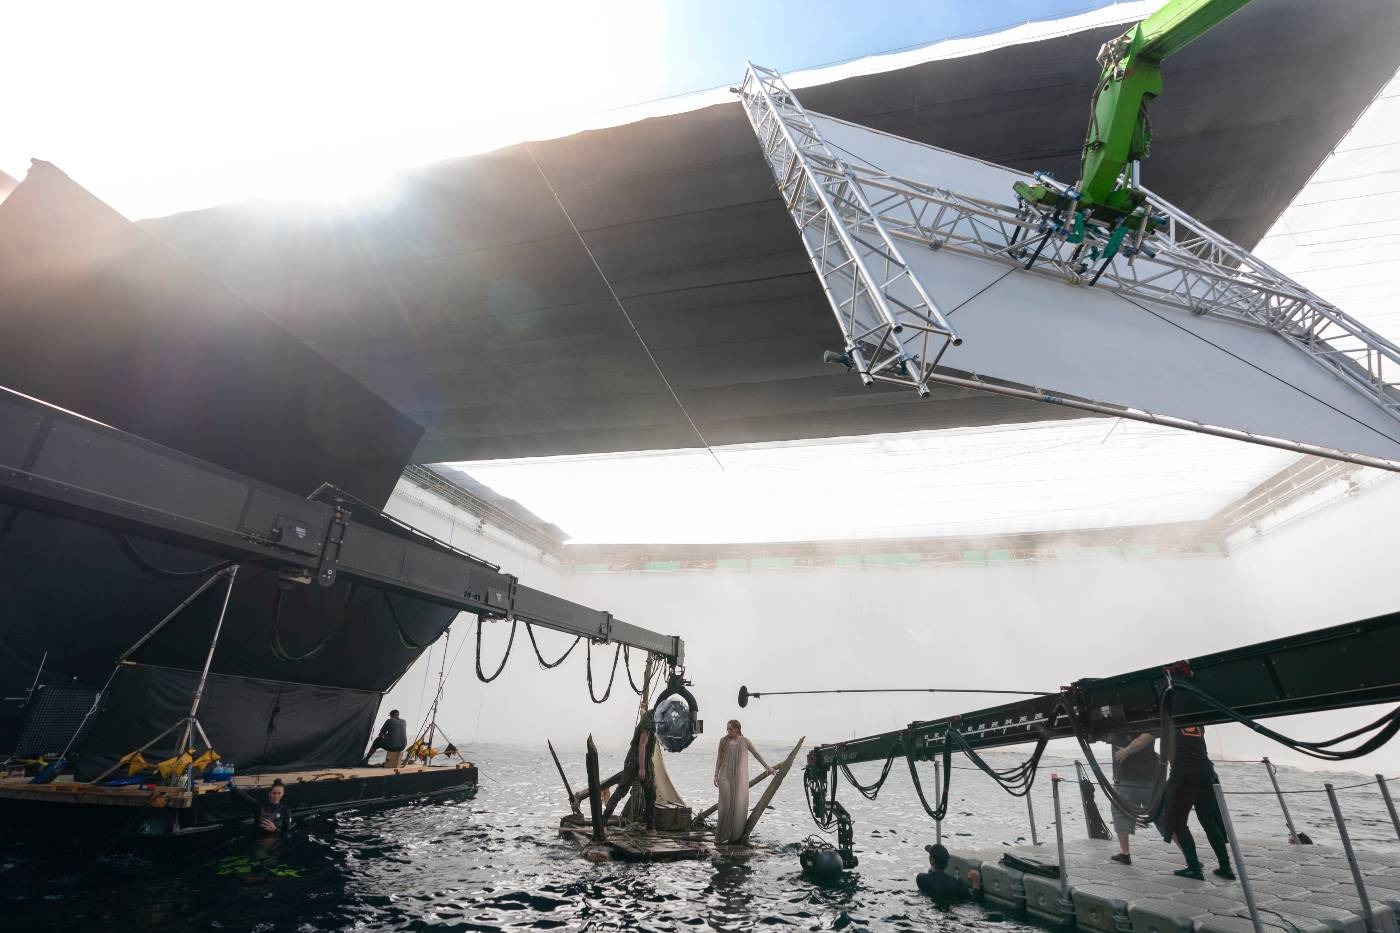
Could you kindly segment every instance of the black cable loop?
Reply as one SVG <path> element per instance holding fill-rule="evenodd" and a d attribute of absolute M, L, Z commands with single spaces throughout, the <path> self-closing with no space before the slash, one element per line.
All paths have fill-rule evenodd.
<path fill-rule="evenodd" d="M 855 777 L 846 763 L 839 763 L 839 767 L 850 784 L 865 798 L 872 801 L 876 799 L 890 772 L 896 756 L 904 750 L 902 744 L 896 744 L 892 748 L 884 763 L 879 777 L 872 783 L 868 785 L 862 785 Z"/>
<path fill-rule="evenodd" d="M 113 531 L 112 536 L 125 556 L 148 574 L 163 580 L 180 580 L 211 575 L 230 566 L 235 562 L 230 560 L 215 563 L 203 568 L 185 571 L 174 571 L 159 567 L 141 555 L 126 534 Z"/>
<path fill-rule="evenodd" d="M 1057 711 L 1064 710 L 1082 752 L 1101 789 L 1110 802 L 1139 825 L 1148 826 L 1161 808 L 1167 784 L 1167 766 L 1174 754 L 1176 735 L 1172 711 L 1176 683 L 1169 673 L 1159 701 L 1159 729 L 1162 745 L 1150 800 L 1145 806 L 1123 799 L 1105 775 L 1094 754 L 1071 704 L 1062 696 L 1052 713 L 1052 720 Z"/>
<path fill-rule="evenodd" d="M 644 695 L 645 686 L 645 668 L 644 671 L 644 683 L 643 687 L 638 687 L 630 669 L 630 648 L 627 646 L 623 646 L 623 665 L 627 675 L 629 685 L 634 693 L 640 697 Z"/>
<path fill-rule="evenodd" d="M 912 750 L 905 754 L 912 782 L 921 805 L 927 814 L 936 822 L 942 821 L 946 816 L 951 780 L 951 748 L 945 732 L 942 752 L 944 775 L 940 798 L 936 808 L 930 807 L 923 789 Z"/>
<path fill-rule="evenodd" d="M 590 698 L 596 705 L 606 702 L 609 698 L 614 684 L 618 663 L 621 657 L 622 644 L 618 644 L 615 653 L 607 688 L 601 698 L 596 696 L 593 684 L 593 676 L 591 658 L 591 648 L 592 642 L 590 641 L 587 648 L 587 681 Z"/>
<path fill-rule="evenodd" d="M 1370 724 L 1329 740 L 1318 742 L 1306 742 L 1293 739 L 1265 726 L 1231 708 L 1193 684 L 1182 682 L 1176 686 L 1192 694 L 1220 713 L 1262 735 L 1310 757 L 1328 761 L 1344 761 L 1364 756 L 1382 747 L 1400 731 L 1400 705 Z M 1329 750 L 1330 746 L 1374 730 L 1379 730 L 1376 734 L 1352 749 L 1339 751 Z"/>
<path fill-rule="evenodd" d="M 555 661 L 549 662 L 544 659 L 539 649 L 530 623 L 526 621 L 525 625 L 528 637 L 538 661 L 542 669 L 552 669 L 563 663 L 582 639 L 582 635 L 578 635 L 562 655 Z"/>
<path fill-rule="evenodd" d="M 280 640 L 280 621 L 285 591 L 279 588 L 273 614 L 270 650 L 275 658 L 286 663 L 300 663 L 310 659 L 325 649 L 344 628 L 349 616 L 349 607 L 355 592 L 356 582 L 351 580 L 345 598 L 340 610 L 338 621 L 324 640 L 314 648 L 302 655 L 294 657 L 287 653 Z"/>
<path fill-rule="evenodd" d="M 505 652 L 499 665 L 492 675 L 486 676 L 482 670 L 481 664 L 482 642 L 482 631 L 484 627 L 484 619 L 478 617 L 477 627 L 475 667 L 478 678 L 482 683 L 490 683 L 499 677 L 503 671 L 509 658 L 518 625 L 518 620 L 512 620 L 511 632 Z"/>
<path fill-rule="evenodd" d="M 383 600 L 389 611 L 390 616 L 396 627 L 398 636 L 403 646 L 411 650 L 421 650 L 428 647 L 432 642 L 420 644 L 410 638 L 399 617 L 387 590 L 381 590 Z"/>

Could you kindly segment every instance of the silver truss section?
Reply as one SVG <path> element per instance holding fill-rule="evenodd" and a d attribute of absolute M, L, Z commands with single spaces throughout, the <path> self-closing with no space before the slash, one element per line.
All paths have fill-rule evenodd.
<path fill-rule="evenodd" d="M 749 118 L 843 334 L 845 361 L 868 386 L 876 380 L 911 386 L 922 396 L 928 396 L 927 381 L 949 345 L 960 344 L 960 338 L 909 268 L 894 239 L 868 201 L 851 166 L 836 157 L 778 72 L 750 64 L 738 94 Z"/>
<path fill-rule="evenodd" d="M 850 309 L 874 289 L 853 275 L 851 261 L 861 249 L 900 259 L 894 240 L 991 259 L 1085 287 L 1107 288 L 1129 299 L 1142 299 L 1273 331 L 1400 422 L 1400 348 L 1175 206 L 1139 186 L 1160 223 L 1155 231 L 1131 230 L 1116 253 L 1104 259 L 1111 231 L 1089 224 L 1080 243 L 1071 242 L 1071 227 L 1049 210 L 1040 214 L 1021 205 L 993 202 L 835 158 L 791 91 L 777 72 L 750 65 L 741 93 L 742 101 L 843 327 L 849 351 L 877 333 Z M 946 382 L 930 376 L 946 343 L 935 356 L 919 356 L 921 381 Z M 933 309 L 921 285 L 903 269 L 913 291 Z M 846 255 L 827 256 L 837 239 Z M 936 311 L 928 321 L 943 323 Z"/>

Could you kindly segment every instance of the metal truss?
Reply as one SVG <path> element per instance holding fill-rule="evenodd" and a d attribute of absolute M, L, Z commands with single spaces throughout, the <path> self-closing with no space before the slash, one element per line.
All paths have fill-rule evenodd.
<path fill-rule="evenodd" d="M 962 342 L 906 263 L 897 244 L 870 203 L 852 167 L 834 155 L 778 72 L 750 64 L 739 94 L 788 209 L 797 224 L 805 248 L 823 286 L 845 339 L 843 360 L 869 386 L 876 380 L 911 386 L 922 396 L 928 396 L 927 379 L 949 345 Z"/>
<path fill-rule="evenodd" d="M 1110 247 L 1112 231 L 1091 223 L 1077 232 L 1064 214 L 989 201 L 835 158 L 779 73 L 751 65 L 739 95 L 843 328 L 848 356 L 865 376 L 857 354 L 873 333 L 854 324 L 853 299 L 880 293 L 850 272 L 857 248 L 900 258 L 894 240 L 993 260 L 1077 285 L 1109 289 L 1129 299 L 1142 299 L 1275 332 L 1400 422 L 1400 348 L 1194 218 L 1138 185 L 1155 221 L 1152 230 L 1118 231 L 1121 248 Z M 920 382 L 954 383 L 933 374 L 937 355 L 920 357 Z M 901 265 L 900 274 L 932 309 L 922 285 Z M 836 239 L 851 257 L 839 263 L 826 256 Z M 1273 445 L 1333 457 L 1327 449 L 1283 443 Z M 1038 175 L 1036 180 L 1064 190 L 1069 205 L 1074 191 Z M 1109 413 L 1116 407 L 1087 402 L 1078 406 Z M 1390 462 L 1364 458 L 1356 461 L 1396 469 Z M 1154 416 L 1137 419 L 1171 424 L 1179 419 Z M 1193 421 L 1175 425 L 1203 430 Z M 1269 443 L 1251 434 L 1244 439 Z"/>

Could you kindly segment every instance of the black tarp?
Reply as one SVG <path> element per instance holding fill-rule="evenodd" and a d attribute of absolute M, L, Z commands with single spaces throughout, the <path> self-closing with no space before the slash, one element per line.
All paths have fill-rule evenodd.
<path fill-rule="evenodd" d="M 102 686 L 120 656 L 197 588 L 203 577 L 163 580 L 132 561 L 111 533 L 37 512 L 0 507 L 0 670 L 15 697 L 30 685 L 43 661 L 42 683 Z M 297 584 L 281 586 L 271 572 L 246 566 L 239 571 L 212 669 L 223 676 L 251 678 L 248 690 L 273 690 L 276 684 L 288 682 L 376 695 L 389 688 L 458 614 L 452 609 L 346 581 L 329 588 Z M 138 662 L 191 672 L 201 669 L 222 601 L 224 586 L 210 589 L 166 625 L 132 657 Z M 152 568 L 185 571 L 210 566 L 210 557 L 138 539 L 128 542 Z M 251 711 L 241 711 L 232 722 L 217 708 L 204 716 L 205 727 L 221 753 Z M 129 714 L 125 704 L 106 711 L 86 746 L 108 756 L 132 749 L 104 748 L 102 737 L 126 733 L 106 720 Z M 7 748 L 18 732 L 20 709 L 7 703 L 0 744 Z M 345 724 L 324 719 L 326 730 L 336 732 Z"/>
<path fill-rule="evenodd" d="M 51 165 L 36 161 L 25 180 L 0 205 L 0 384 L 303 496 L 327 481 L 374 505 L 384 504 L 422 431 L 418 425 L 145 232 L 110 209 Z M 250 759 L 266 740 L 267 714 L 282 694 L 278 765 L 314 767 L 345 764 L 350 745 L 364 746 L 377 699 L 447 625 L 456 612 L 397 596 L 391 606 L 379 591 L 297 586 L 283 590 L 271 573 L 246 567 L 240 572 L 213 669 L 221 675 L 221 697 L 201 715 L 210 737 L 230 757 Z M 43 515 L 0 507 L 0 696 L 22 697 L 43 664 L 41 683 L 99 687 L 107 680 L 118 657 L 196 587 L 199 579 L 160 580 L 126 557 L 110 534 Z M 147 712 L 123 672 L 121 697 L 109 699 L 83 748 L 98 762 L 123 754 L 155 718 L 174 715 L 174 696 L 202 665 L 219 602 L 205 598 L 181 615 L 137 657 L 165 668 L 160 702 Z M 206 567 L 211 558 L 138 541 L 134 545 L 157 566 L 179 569 Z M 0 749 L 12 749 L 23 711 L 16 703 L 0 703 Z M 326 736 L 324 751 L 316 752 L 316 729 Z M 235 691 L 232 675 L 247 677 Z M 304 685 L 287 695 L 284 683 Z"/>
<path fill-rule="evenodd" d="M 212 674 L 206 684 L 197 716 L 219 753 L 241 772 L 264 770 L 297 770 L 352 766 L 360 761 L 380 703 L 381 693 Z M 149 742 L 188 714 L 199 672 L 142 664 L 122 667 L 113 679 L 92 729 L 85 741 L 75 771 L 78 780 L 89 780 L 116 763 L 122 755 Z M 178 729 L 144 755 L 150 761 L 174 752 L 182 731 Z"/>

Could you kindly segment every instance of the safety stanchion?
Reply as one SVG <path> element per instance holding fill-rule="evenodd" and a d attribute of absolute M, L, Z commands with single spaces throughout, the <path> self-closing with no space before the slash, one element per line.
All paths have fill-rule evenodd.
<path fill-rule="evenodd" d="M 1387 782 L 1385 778 L 1382 774 L 1376 774 L 1375 776 L 1386 806 L 1395 831 L 1398 839 L 1400 839 L 1400 816 L 1397 816 L 1397 811 L 1389 791 Z"/>
<path fill-rule="evenodd" d="M 1277 781 L 1275 769 L 1268 757 L 1264 757 L 1262 761 L 1265 766 L 1275 793 L 1283 814 L 1288 831 L 1290 844 L 1298 844 L 1298 836 L 1288 806 Z"/>
<path fill-rule="evenodd" d="M 1029 788 L 1025 796 L 1027 804 L 1031 840 L 1033 845 L 1037 846 L 1041 843 L 1038 841 L 1032 795 Z"/>
<path fill-rule="evenodd" d="M 1379 929 L 1366 891 L 1364 882 L 1340 808 L 1333 783 L 1324 783 L 1338 832 L 1353 878 L 1354 883 L 1361 905 L 1368 933 L 1378 933 Z"/>
<path fill-rule="evenodd" d="M 1060 794 L 1059 786 L 1062 779 L 1056 774 L 1052 773 L 1051 779 L 1053 802 L 1055 813 L 1055 827 L 1059 868 L 1059 882 L 1062 905 L 1068 912 L 1073 917 L 1073 906 L 1069 890 L 1067 863 L 1065 852 Z"/>
<path fill-rule="evenodd" d="M 1249 914 L 1255 933 L 1264 933 L 1263 926 L 1249 880 L 1241 849 L 1226 802 L 1226 798 L 1221 785 L 1217 783 L 1213 788 L 1219 811 L 1226 830 L 1237 877 L 1241 885 Z"/>

